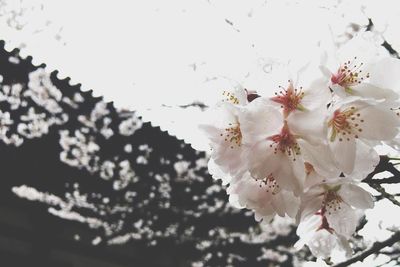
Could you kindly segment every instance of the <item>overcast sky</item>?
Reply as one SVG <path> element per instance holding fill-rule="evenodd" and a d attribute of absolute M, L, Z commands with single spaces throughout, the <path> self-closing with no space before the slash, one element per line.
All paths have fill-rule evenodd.
<path fill-rule="evenodd" d="M 227 86 L 227 81 L 240 83 L 248 89 L 268 88 L 268 75 L 279 62 L 302 60 L 315 52 L 315 48 L 321 41 L 327 43 L 333 39 L 337 43 L 344 42 L 354 30 L 351 25 L 367 25 L 369 17 L 373 17 L 377 30 L 383 32 L 395 47 L 400 46 L 399 35 L 392 25 L 400 25 L 400 3 L 392 0 L 378 1 L 308 1 L 252 0 L 245 1 L 209 0 L 83 1 L 26 0 L 16 1 L 2 0 L 0 4 L 0 29 L 9 49 L 22 46 L 22 55 L 33 55 L 35 64 L 46 63 L 48 71 L 59 70 L 61 78 L 69 75 L 72 83 L 81 83 L 84 90 L 94 89 L 94 95 L 104 96 L 107 101 L 113 101 L 117 107 L 135 109 L 142 113 L 146 120 L 150 120 L 182 138 L 189 139 L 196 135 L 199 112 L 166 110 L 160 105 L 175 106 L 199 101 L 211 105 L 218 96 L 222 87 Z"/>

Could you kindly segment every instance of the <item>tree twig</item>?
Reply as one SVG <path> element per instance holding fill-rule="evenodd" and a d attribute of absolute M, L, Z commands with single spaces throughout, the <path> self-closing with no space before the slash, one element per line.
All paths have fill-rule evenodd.
<path fill-rule="evenodd" d="M 343 267 L 348 266 L 358 261 L 362 261 L 363 260 L 370 255 L 377 253 L 382 249 L 388 246 L 390 246 L 400 241 L 400 232 L 396 232 L 396 233 L 386 240 L 381 242 L 375 242 L 370 248 L 355 256 L 345 261 L 335 265 L 332 267 Z"/>
<path fill-rule="evenodd" d="M 387 193 L 385 189 L 379 184 L 373 183 L 370 184 L 370 186 L 379 192 L 382 196 L 386 198 L 394 204 L 398 206 L 400 206 L 400 202 L 391 194 Z"/>

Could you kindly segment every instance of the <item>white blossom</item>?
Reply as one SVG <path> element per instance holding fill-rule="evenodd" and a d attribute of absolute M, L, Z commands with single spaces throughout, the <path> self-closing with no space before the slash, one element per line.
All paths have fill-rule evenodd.
<path fill-rule="evenodd" d="M 268 222 L 277 214 L 282 217 L 287 215 L 293 218 L 296 216 L 300 203 L 300 199 L 291 192 L 286 190 L 281 189 L 277 181 L 271 175 L 262 179 L 257 179 L 251 176 L 249 172 L 246 172 L 238 182 L 231 184 L 227 191 L 230 195 L 230 202 L 235 206 L 254 210 L 256 219 L 259 220 L 263 219 L 263 220 Z"/>
<path fill-rule="evenodd" d="M 344 101 L 340 101 L 334 104 L 330 109 L 330 113 L 326 120 L 325 124 L 327 128 L 327 138 L 329 141 L 329 146 L 340 169 L 347 174 L 353 173 L 356 156 L 357 147 L 365 145 L 370 146 L 377 145 L 382 141 L 386 141 L 394 139 L 398 133 L 398 128 L 400 121 L 392 111 L 383 103 L 372 100 L 367 101 L 351 97 Z M 372 153 L 364 154 L 364 161 L 373 162 L 376 157 L 376 151 L 369 151 Z"/>
<path fill-rule="evenodd" d="M 336 55 L 329 54 L 330 59 L 326 53 L 322 59 L 320 68 L 324 74 L 329 80 L 328 86 L 334 93 L 343 98 L 350 96 L 359 96 L 365 98 L 394 100 L 398 98 L 397 90 L 398 82 L 397 74 L 391 71 L 386 72 L 388 64 L 396 65 L 400 64 L 398 60 L 389 59 L 389 56 L 381 51 L 383 49 L 373 38 L 373 33 L 363 33 L 353 38 L 337 51 Z"/>

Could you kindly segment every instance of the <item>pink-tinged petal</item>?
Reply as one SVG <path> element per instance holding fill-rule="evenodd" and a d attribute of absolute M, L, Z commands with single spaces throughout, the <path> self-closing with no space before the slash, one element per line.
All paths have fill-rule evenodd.
<path fill-rule="evenodd" d="M 304 181 L 305 179 L 305 175 L 304 162 L 298 158 L 296 161 L 288 157 L 284 153 L 278 152 L 276 157 L 279 163 L 278 167 L 272 173 L 272 174 L 281 188 L 290 191 L 294 192 L 294 194 L 298 196 L 303 190 Z"/>
<path fill-rule="evenodd" d="M 297 197 L 291 192 L 285 190 L 281 190 L 281 191 L 277 193 L 272 196 L 271 204 L 274 209 L 279 216 L 284 217 L 286 214 L 294 219 L 299 209 L 300 203 L 300 199 Z"/>
<path fill-rule="evenodd" d="M 240 108 L 234 105 L 227 103 L 223 103 L 213 110 L 215 113 L 210 113 L 211 119 L 212 117 L 211 123 L 200 125 L 200 129 L 204 131 L 209 140 L 212 150 L 211 157 L 223 172 L 234 175 L 242 171 L 246 167 L 243 163 L 243 159 L 246 150 L 242 144 L 242 138 L 240 126 L 237 115 L 241 112 Z"/>
<path fill-rule="evenodd" d="M 384 88 L 391 89 L 400 92 L 400 81 L 399 77 L 400 69 L 400 60 L 392 57 L 386 57 L 368 66 L 368 70 L 370 73 L 370 83 L 379 87 Z"/>
<path fill-rule="evenodd" d="M 248 162 L 248 168 L 252 176 L 253 176 L 259 179 L 266 177 L 272 173 L 276 170 L 281 168 L 282 159 L 286 156 L 280 152 L 275 153 L 274 149 L 270 147 L 271 141 L 266 140 L 257 143 L 251 148 L 251 152 L 249 153 L 247 158 Z"/>
<path fill-rule="evenodd" d="M 360 124 L 358 128 L 362 130 L 358 133 L 361 138 L 372 140 L 382 141 L 394 139 L 398 133 L 398 128 L 400 125 L 400 121 L 398 117 L 388 108 L 380 105 L 369 105 L 359 111 L 360 117 L 363 120 Z"/>
<path fill-rule="evenodd" d="M 393 101 L 399 98 L 399 95 L 394 91 L 390 89 L 387 89 L 383 87 L 379 87 L 372 84 L 366 83 L 362 83 L 358 85 L 351 88 L 352 95 L 359 96 L 365 98 L 372 98 L 377 100 L 384 99 Z"/>
<path fill-rule="evenodd" d="M 284 198 L 281 193 L 280 191 L 279 193 L 272 197 L 271 204 L 274 209 L 279 216 L 284 217 L 286 213 L 286 208 L 284 204 Z"/>
<path fill-rule="evenodd" d="M 318 184 L 319 184 L 323 183 L 326 179 L 315 171 L 310 172 L 312 173 L 307 174 L 304 185 L 304 188 L 307 189 Z"/>
<path fill-rule="evenodd" d="M 350 174 L 347 176 L 352 179 L 360 181 L 366 178 L 368 174 L 370 174 L 375 168 L 378 164 L 380 160 L 379 154 L 378 154 L 374 148 L 362 141 L 357 142 L 356 154 L 356 158 L 355 162 L 354 171 Z"/>
<path fill-rule="evenodd" d="M 338 192 L 343 200 L 344 201 L 351 206 L 361 209 L 368 209 L 373 208 L 374 204 L 373 198 L 372 197 L 370 193 L 358 186 L 350 183 L 346 183 L 348 184 L 343 184 Z"/>
<path fill-rule="evenodd" d="M 358 223 L 358 218 L 355 211 L 347 203 L 342 202 L 334 209 L 329 209 L 326 213 L 326 217 L 328 221 L 330 227 L 334 229 L 336 233 L 340 234 L 346 237 L 350 237 L 355 231 L 356 227 Z"/>
<path fill-rule="evenodd" d="M 258 98 L 246 106 L 247 107 L 239 116 L 239 121 L 241 125 L 242 136 L 242 140 L 244 144 L 252 145 L 274 134 L 277 134 L 281 129 L 283 125 L 283 118 L 281 112 L 276 108 L 269 104 L 269 100 Z"/>
<path fill-rule="evenodd" d="M 337 137 L 332 141 L 329 141 L 329 146 L 334 156 L 335 161 L 338 165 L 339 169 L 345 173 L 350 173 L 353 171 L 355 162 L 356 150 L 356 141 L 353 136 L 348 138 L 350 139 L 341 139 Z"/>
<path fill-rule="evenodd" d="M 300 206 L 300 198 L 296 197 L 293 193 L 285 190 L 283 190 L 279 193 L 282 195 L 283 200 L 283 204 L 285 207 L 285 211 L 288 216 L 292 218 L 295 218 L 299 210 Z"/>
<path fill-rule="evenodd" d="M 273 196 L 272 191 L 267 188 L 263 185 L 261 181 L 255 180 L 248 172 L 244 174 L 242 179 L 236 183 L 231 185 L 228 189 L 228 191 L 231 196 L 233 203 L 241 207 L 252 209 L 256 212 L 264 215 L 268 214 L 272 214 L 276 211 L 272 207 L 270 203 Z"/>
<path fill-rule="evenodd" d="M 301 101 L 301 105 L 307 110 L 313 110 L 318 108 L 322 106 L 326 108 L 326 105 L 330 102 L 332 95 L 327 84 L 327 83 L 326 79 L 318 79 L 314 81 L 313 81 L 310 86 L 304 89 L 304 95 Z"/>
<path fill-rule="evenodd" d="M 311 216 L 313 216 L 322 208 L 323 196 L 321 195 L 319 195 L 309 199 L 308 201 L 304 203 L 304 200 L 303 203 L 304 207 L 302 207 L 301 214 L 299 218 L 300 220 L 304 220 Z"/>
<path fill-rule="evenodd" d="M 244 158 L 245 156 L 243 150 L 239 147 L 234 147 L 234 148 L 223 146 L 215 147 L 211 154 L 211 158 L 213 158 L 216 164 L 220 166 L 221 170 L 231 175 L 236 175 L 244 171 L 245 166 L 244 163 Z"/>
<path fill-rule="evenodd" d="M 325 144 L 317 145 L 313 145 L 303 140 L 299 140 L 299 144 L 303 153 L 303 157 L 305 161 L 310 163 L 315 170 L 315 172 L 326 178 L 338 177 L 341 171 L 337 167 L 335 163 L 333 155 L 329 148 Z"/>
<path fill-rule="evenodd" d="M 313 143 L 320 142 L 325 139 L 324 132 L 324 121 L 327 114 L 326 109 L 326 104 L 325 106 L 315 110 L 311 111 L 297 112 L 290 114 L 287 120 L 290 128 L 293 133 L 294 134 L 299 137 Z"/>

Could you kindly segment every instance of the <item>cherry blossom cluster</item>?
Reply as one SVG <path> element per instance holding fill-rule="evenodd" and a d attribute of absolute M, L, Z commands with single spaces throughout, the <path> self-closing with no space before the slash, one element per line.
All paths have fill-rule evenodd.
<path fill-rule="evenodd" d="M 214 178 L 222 180 L 227 186 L 230 201 L 234 206 L 254 210 L 256 220 L 268 222 L 277 216 L 294 218 L 298 224 L 297 233 L 301 239 L 294 245 L 300 249 L 304 244 L 308 246 L 313 255 L 320 258 L 347 257 L 353 253 L 348 239 L 354 234 L 365 209 L 373 208 L 374 204 L 371 194 L 363 188 L 362 180 L 373 170 L 380 160 L 375 147 L 383 143 L 397 148 L 400 127 L 398 92 L 400 88 L 400 61 L 380 51 L 380 46 L 361 34 L 331 53 L 321 51 L 321 57 L 297 68 L 296 73 L 289 69 L 275 88 L 258 88 L 256 92 L 237 84 L 223 91 L 221 100 L 209 112 L 212 119 L 200 126 L 207 136 L 211 147 L 211 156 L 208 167 Z"/>

